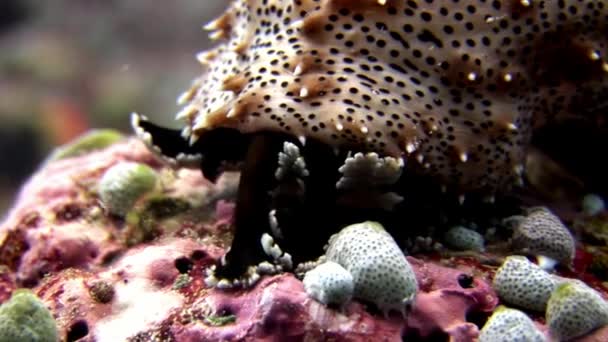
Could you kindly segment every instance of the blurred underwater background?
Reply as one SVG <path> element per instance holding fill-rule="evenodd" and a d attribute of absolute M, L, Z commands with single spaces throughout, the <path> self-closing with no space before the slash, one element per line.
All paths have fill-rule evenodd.
<path fill-rule="evenodd" d="M 53 147 L 65 143 L 90 128 L 103 127 L 129 132 L 129 113 L 133 111 L 144 113 L 158 122 L 175 126 L 172 115 L 178 110 L 174 98 L 191 83 L 192 76 L 200 72 L 201 68 L 194 56 L 211 45 L 202 29 L 203 25 L 223 10 L 227 2 L 219 0 L 181 0 L 178 6 L 158 6 L 157 2 L 142 0 L 91 0 L 87 1 L 69 0 L 40 1 L 30 0 L 1 0 L 0 5 L 0 212 L 4 213 L 10 204 L 16 190 L 34 170 Z"/>

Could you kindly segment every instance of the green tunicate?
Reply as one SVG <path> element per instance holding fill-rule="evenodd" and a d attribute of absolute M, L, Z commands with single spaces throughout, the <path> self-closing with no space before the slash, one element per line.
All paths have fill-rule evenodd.
<path fill-rule="evenodd" d="M 575 241 L 574 237 L 570 231 L 557 216 L 546 207 L 529 208 L 527 215 L 516 224 L 511 240 L 511 244 L 514 251 L 526 255 L 533 255 L 537 257 L 542 257 L 543 260 L 552 259 L 553 263 L 558 262 L 565 266 L 570 266 L 575 254 Z M 544 269 L 551 269 L 553 265 L 547 263 L 547 266 L 541 265 Z"/>
<path fill-rule="evenodd" d="M 107 170 L 102 177 L 99 184 L 99 194 L 101 201 L 104 206 L 111 214 L 119 216 L 125 216 L 132 208 L 139 198 L 153 190 L 156 186 L 158 175 L 153 169 L 144 164 L 132 162 L 120 162 Z"/>
<path fill-rule="evenodd" d="M 91 130 L 81 135 L 70 142 L 55 149 L 48 158 L 47 161 L 54 161 L 63 159 L 82 155 L 89 152 L 105 148 L 119 141 L 124 137 L 120 132 L 110 129 L 98 129 L 94 130 Z"/>
<path fill-rule="evenodd" d="M 338 305 L 342 307 L 350 301 L 354 292 L 354 283 L 353 276 L 344 268 L 340 265 L 332 261 L 328 261 L 319 265 L 306 273 L 303 282 L 305 290 L 309 296 L 321 303 L 326 305 L 333 304 Z"/>
<path fill-rule="evenodd" d="M 15 291 L 10 299 L 0 306 L 0 342 L 54 342 L 58 341 L 58 333 L 56 323 L 51 313 L 40 299 L 30 291 L 22 289 Z"/>
<path fill-rule="evenodd" d="M 237 320 L 235 315 L 227 315 L 225 316 L 208 316 L 204 318 L 205 323 L 209 325 L 216 326 L 222 326 L 233 323 Z"/>
<path fill-rule="evenodd" d="M 493 281 L 493 287 L 502 301 L 518 307 L 541 312 L 545 310 L 548 301 L 558 282 L 548 273 L 535 264 L 529 261 L 524 256 L 508 256 L 501 266 L 496 272 Z"/>
<path fill-rule="evenodd" d="M 593 194 L 589 194 L 583 197 L 582 204 L 582 209 L 585 214 L 590 216 L 594 216 L 600 213 L 605 210 L 605 204 L 603 199 L 599 195 Z"/>

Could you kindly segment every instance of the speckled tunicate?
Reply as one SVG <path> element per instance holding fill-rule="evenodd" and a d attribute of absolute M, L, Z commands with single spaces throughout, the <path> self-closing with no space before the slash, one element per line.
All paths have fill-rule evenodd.
<path fill-rule="evenodd" d="M 532 208 L 525 217 L 518 220 L 512 238 L 512 246 L 516 252 L 535 256 L 539 257 L 539 263 L 543 260 L 547 260 L 546 266 L 540 265 L 545 269 L 552 269 L 556 261 L 568 267 L 572 262 L 575 252 L 575 241 L 571 233 L 558 217 L 553 214 L 550 210 L 544 207 Z"/>
<path fill-rule="evenodd" d="M 546 320 L 550 330 L 551 335 L 560 341 L 567 340 L 585 335 L 595 329 L 608 324 L 608 303 L 602 298 L 600 294 L 580 281 L 565 281 L 558 285 L 548 301 L 546 313 Z"/>
<path fill-rule="evenodd" d="M 326 260 L 335 262 L 339 264 L 352 274 L 354 282 L 354 297 L 373 303 L 386 315 L 391 310 L 396 310 L 405 315 L 414 301 L 417 289 L 417 282 L 414 272 L 400 249 L 394 240 L 379 223 L 369 221 L 345 227 L 338 233 L 331 237 L 326 251 Z"/>
<path fill-rule="evenodd" d="M 132 162 L 121 162 L 106 170 L 99 183 L 99 196 L 104 207 L 111 213 L 118 216 L 122 216 L 126 215 L 141 196 L 151 191 L 155 188 L 158 177 L 156 171 L 144 164 Z"/>
<path fill-rule="evenodd" d="M 306 273 L 303 281 L 305 289 L 309 296 L 326 305 L 331 304 L 335 304 L 341 307 L 350 301 L 353 295 L 354 289 L 354 284 L 352 275 L 344 268 L 338 264 L 330 261 L 321 264 Z"/>
<path fill-rule="evenodd" d="M 497 292 L 501 300 L 519 307 L 531 310 L 544 311 L 550 296 L 557 284 L 557 280 L 538 266 L 532 263 L 522 256 L 509 256 L 505 260 L 500 268 L 496 272 L 493 282 L 493 287 Z"/>
<path fill-rule="evenodd" d="M 451 228 L 445 233 L 444 238 L 446 244 L 451 247 L 455 249 L 462 250 L 483 251 L 485 250 L 484 243 L 484 239 L 482 235 L 475 231 L 461 226 L 456 226 Z"/>
<path fill-rule="evenodd" d="M 481 330 L 479 337 L 479 342 L 544 342 L 545 338 L 542 332 L 537 329 L 531 318 L 521 311 L 503 306 L 499 306 L 493 313 Z"/>
<path fill-rule="evenodd" d="M 0 306 L 0 342 L 55 342 L 59 340 L 57 328 L 55 321 L 51 313 L 37 296 L 28 290 L 21 289 L 14 292 L 11 298 Z"/>

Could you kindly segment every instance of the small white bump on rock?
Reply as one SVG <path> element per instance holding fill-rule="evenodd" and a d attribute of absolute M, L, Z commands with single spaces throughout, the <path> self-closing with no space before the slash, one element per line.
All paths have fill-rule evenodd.
<path fill-rule="evenodd" d="M 261 274 L 265 274 L 272 275 L 278 273 L 277 266 L 267 261 L 262 261 L 264 262 L 260 262 L 257 266 L 257 272 Z"/>
<path fill-rule="evenodd" d="M 343 308 L 352 298 L 354 291 L 354 281 L 351 273 L 337 263 L 329 261 L 321 264 L 306 273 L 303 280 L 304 287 L 308 295 L 317 301 L 326 305 L 334 304 Z"/>

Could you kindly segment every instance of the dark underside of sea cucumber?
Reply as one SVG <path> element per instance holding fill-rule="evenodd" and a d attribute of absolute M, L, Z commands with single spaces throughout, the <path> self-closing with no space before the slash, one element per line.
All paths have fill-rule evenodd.
<path fill-rule="evenodd" d="M 322 247 L 338 224 L 338 209 L 336 205 L 336 189 L 335 184 L 338 179 L 338 169 L 341 164 L 339 157 L 335 155 L 330 147 L 313 141 L 308 141 L 302 151 L 309 173 L 302 190 L 297 189 L 298 185 L 288 183 L 278 184 L 274 174 L 278 164 L 278 156 L 286 140 L 302 147 L 298 140 L 280 133 L 266 132 L 243 134 L 228 130 L 219 134 L 216 129 L 201 137 L 195 144 L 191 145 L 176 131 L 159 127 L 145 120 L 139 120 L 139 127 L 151 134 L 153 145 L 158 147 L 165 156 L 176 158 L 179 153 L 186 153 L 192 155 L 201 154 L 200 167 L 205 177 L 214 181 L 221 171 L 221 165 L 228 161 L 234 162 L 241 161 L 241 172 L 234 223 L 234 238 L 230 249 L 216 272 L 217 277 L 234 278 L 242 275 L 248 266 L 254 265 L 266 259 L 260 243 L 261 234 L 271 232 L 268 213 L 274 209 L 283 235 L 282 246 L 292 254 L 295 262 L 313 259 L 321 255 Z"/>
<path fill-rule="evenodd" d="M 371 206 L 354 208 L 339 202 L 340 191 L 335 186 L 340 177 L 339 169 L 344 163 L 346 151 L 335 151 L 332 147 L 309 138 L 304 145 L 292 136 L 275 132 L 260 132 L 245 134 L 229 129 L 213 130 L 203 134 L 197 142 L 191 145 L 181 136 L 180 131 L 162 128 L 140 117 L 136 129 L 150 133 L 152 146 L 159 149 L 163 156 L 170 158 L 200 155 L 199 166 L 206 178 L 214 182 L 224 169 L 238 164 L 241 174 L 236 202 L 234 226 L 234 237 L 231 247 L 215 271 L 215 277 L 233 279 L 243 275 L 247 268 L 269 258 L 263 251 L 260 239 L 263 234 L 272 232 L 269 214 L 273 210 L 282 236 L 274 238 L 292 257 L 294 264 L 312 260 L 323 254 L 323 247 L 330 236 L 345 225 L 366 220 L 381 221 L 397 239 L 424 235 L 428 227 L 462 219 L 473 219 L 478 222 L 512 212 L 516 207 L 503 198 L 502 205 L 498 207 L 470 196 L 465 203 L 459 203 L 457 196 L 442 193 L 441 188 L 430 179 L 405 172 L 397 183 L 386 189 L 403 195 L 405 199 L 391 210 Z M 289 179 L 278 181 L 275 175 L 278 165 L 279 155 L 286 141 L 298 146 L 305 162 L 308 175 L 300 180 Z M 503 210 L 504 214 L 498 214 L 496 210 Z"/>

